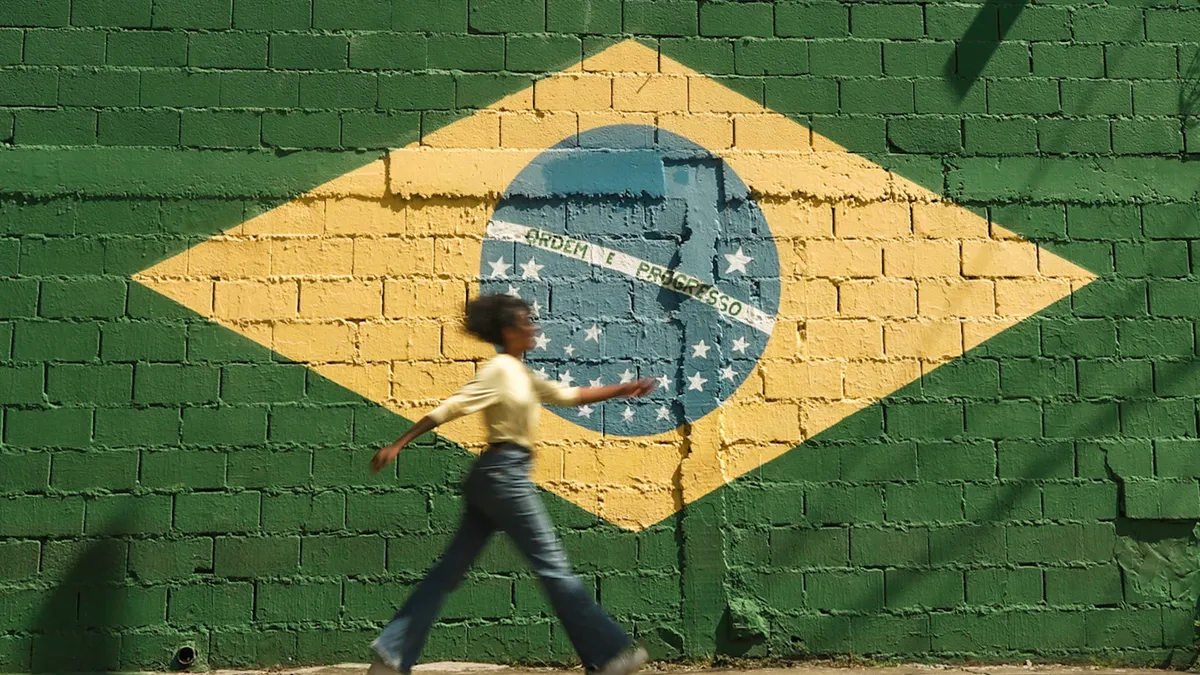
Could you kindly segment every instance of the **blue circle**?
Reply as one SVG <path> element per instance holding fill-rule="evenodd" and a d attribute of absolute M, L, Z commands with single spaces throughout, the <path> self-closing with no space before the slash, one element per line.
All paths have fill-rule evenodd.
<path fill-rule="evenodd" d="M 492 214 L 492 222 L 510 223 L 547 233 L 531 241 L 546 243 L 556 234 L 557 250 L 489 236 L 484 243 L 480 269 L 481 293 L 514 292 L 535 307 L 535 320 L 542 328 L 539 345 L 525 356 L 533 371 L 576 386 L 605 385 L 642 377 L 659 378 L 659 387 L 646 399 L 617 399 L 584 408 L 549 408 L 552 412 L 590 429 L 620 436 L 640 436 L 664 432 L 707 415 L 736 391 L 761 357 L 770 336 L 769 329 L 755 328 L 729 315 L 747 316 L 751 306 L 773 319 L 780 304 L 779 256 L 765 218 L 744 184 L 726 163 L 699 145 L 666 131 L 643 125 L 614 125 L 591 130 L 559 143 L 540 154 L 511 182 Z M 674 289 L 680 271 L 723 294 L 725 313 L 710 303 Z M 611 268 L 616 256 L 589 257 L 602 248 L 631 256 L 639 262 L 637 277 Z"/>

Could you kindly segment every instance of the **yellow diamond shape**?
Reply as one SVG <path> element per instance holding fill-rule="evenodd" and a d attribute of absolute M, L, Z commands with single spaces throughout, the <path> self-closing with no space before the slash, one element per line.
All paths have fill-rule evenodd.
<path fill-rule="evenodd" d="M 724 159 L 745 183 L 768 219 L 780 257 L 782 297 L 775 327 L 759 364 L 727 402 L 700 420 L 661 434 L 636 438 L 606 436 L 554 415 L 543 415 L 534 479 L 544 488 L 624 528 L 640 530 L 792 448 L 1094 280 L 1093 274 L 813 133 L 807 128 L 634 41 L 625 41 L 365 166 L 137 274 L 136 281 L 410 419 L 416 419 L 468 379 L 493 350 L 469 339 L 457 329 L 465 298 L 475 295 L 484 233 L 491 210 L 514 177 L 545 149 L 575 134 L 611 124 L 644 124 L 681 135 Z M 477 453 L 483 446 L 481 423 L 469 418 L 443 426 L 440 433 Z"/>

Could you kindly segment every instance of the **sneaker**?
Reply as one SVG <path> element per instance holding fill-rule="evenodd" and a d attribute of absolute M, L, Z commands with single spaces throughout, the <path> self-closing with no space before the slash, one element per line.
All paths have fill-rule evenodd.
<path fill-rule="evenodd" d="M 639 646 L 623 652 L 611 660 L 595 673 L 595 675 L 630 675 L 640 669 L 648 661 L 648 654 L 643 647 Z"/>
<path fill-rule="evenodd" d="M 368 669 L 367 675 L 402 675 L 401 671 L 389 665 L 381 658 L 377 656 Z"/>

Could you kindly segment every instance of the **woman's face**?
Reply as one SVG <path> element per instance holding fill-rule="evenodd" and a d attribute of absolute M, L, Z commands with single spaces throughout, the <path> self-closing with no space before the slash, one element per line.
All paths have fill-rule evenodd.
<path fill-rule="evenodd" d="M 511 353 L 523 353 L 532 349 L 536 345 L 535 338 L 540 331 L 539 327 L 532 322 L 528 311 L 521 311 L 514 326 L 505 328 L 505 351 Z"/>

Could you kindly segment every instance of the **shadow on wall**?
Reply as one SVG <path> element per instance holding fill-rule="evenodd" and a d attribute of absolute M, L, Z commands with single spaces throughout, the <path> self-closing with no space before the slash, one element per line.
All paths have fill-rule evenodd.
<path fill-rule="evenodd" d="M 47 542 L 43 575 L 55 585 L 47 596 L 35 627 L 32 673 L 109 672 L 119 670 L 121 663 L 121 628 L 127 608 L 125 583 L 128 551 L 128 543 L 111 535 L 128 531 L 134 526 L 132 509 L 127 509 L 111 522 L 100 538 L 68 542 Z"/>
<path fill-rule="evenodd" d="M 1029 2 L 1029 0 L 987 0 L 967 30 L 957 43 L 955 49 L 944 66 L 945 77 L 951 81 L 960 99 L 964 98 L 979 78 L 998 49 L 1005 37 Z"/>
<path fill-rule="evenodd" d="M 1195 127 L 1200 134 L 1200 48 L 1192 56 L 1190 64 L 1182 74 L 1182 80 L 1179 97 L 1179 113 L 1186 133 Z M 1194 148 L 1189 148 L 1190 152 Z"/>

